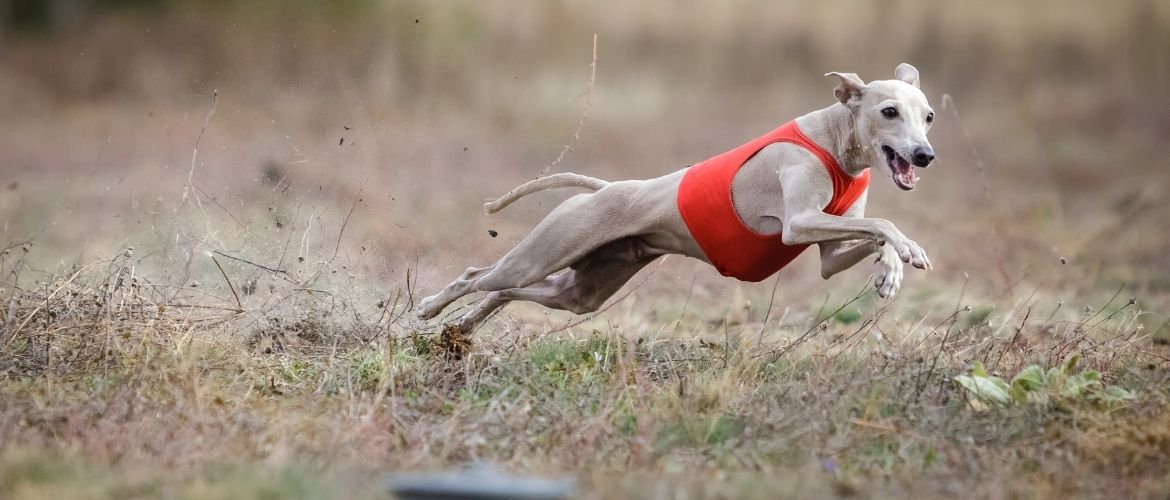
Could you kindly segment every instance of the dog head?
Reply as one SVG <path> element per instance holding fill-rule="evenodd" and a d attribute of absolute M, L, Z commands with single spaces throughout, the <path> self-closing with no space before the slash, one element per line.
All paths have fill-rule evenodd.
<path fill-rule="evenodd" d="M 903 190 L 915 188 L 918 178 L 914 167 L 926 168 L 935 158 L 934 152 L 926 137 L 934 120 L 934 112 L 919 85 L 919 72 L 912 66 L 903 62 L 895 69 L 895 79 L 874 81 L 866 84 L 855 73 L 827 73 L 841 80 L 834 93 L 838 100 L 851 111 L 854 123 L 854 133 L 863 151 L 860 160 L 870 166 L 881 164 L 887 167 L 895 184 Z"/>

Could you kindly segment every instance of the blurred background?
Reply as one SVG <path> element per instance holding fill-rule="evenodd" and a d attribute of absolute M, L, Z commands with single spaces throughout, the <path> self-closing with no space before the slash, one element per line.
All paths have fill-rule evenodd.
<path fill-rule="evenodd" d="M 482 202 L 542 173 L 569 146 L 565 159 L 550 169 L 615 179 L 656 177 L 734 147 L 798 115 L 833 104 L 831 71 L 857 72 L 864 80 L 889 79 L 900 61 L 915 64 L 939 118 L 930 138 L 940 157 L 913 192 L 903 193 L 879 175 L 870 194 L 870 214 L 891 219 L 929 251 L 937 271 L 909 273 L 903 294 L 911 297 L 963 293 L 1004 305 L 1036 295 L 1096 303 L 1122 286 L 1146 308 L 1164 311 L 1170 303 L 1170 237 L 1165 227 L 1170 179 L 1170 3 L 1155 0 L 827 1 L 596 1 L 156 0 L 0 0 L 0 245 L 20 256 L 19 272 L 58 273 L 132 248 L 141 269 L 190 281 L 209 264 L 194 257 L 214 250 L 294 273 L 341 273 L 380 288 L 404 287 L 408 267 L 424 291 L 436 288 L 470 265 L 487 265 L 513 245 L 568 192 L 543 192 L 492 218 L 482 215 Z M 652 301 L 708 300 L 721 313 L 743 300 L 766 302 L 773 283 L 750 285 L 723 279 L 706 266 L 674 256 L 655 266 L 640 296 Z M 811 302 L 834 286 L 855 291 L 870 273 L 867 265 L 823 285 L 812 251 L 782 273 L 776 304 Z M 589 87 L 594 33 L 597 37 L 596 77 Z M 246 266 L 262 283 L 274 277 Z"/>

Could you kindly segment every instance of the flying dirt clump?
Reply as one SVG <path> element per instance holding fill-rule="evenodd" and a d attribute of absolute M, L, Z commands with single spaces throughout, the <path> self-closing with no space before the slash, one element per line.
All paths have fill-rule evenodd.
<path fill-rule="evenodd" d="M 444 326 L 437 343 L 433 345 L 433 350 L 438 354 L 443 355 L 452 360 L 460 360 L 470 352 L 472 347 L 471 337 L 468 332 L 454 324 L 448 324 Z"/>

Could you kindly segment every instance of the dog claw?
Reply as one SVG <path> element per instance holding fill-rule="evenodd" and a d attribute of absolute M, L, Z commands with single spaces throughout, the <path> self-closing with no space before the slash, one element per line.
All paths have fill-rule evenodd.
<path fill-rule="evenodd" d="M 907 244 L 905 253 L 899 253 L 905 263 L 910 264 L 916 268 L 925 270 L 931 267 L 925 251 L 916 243 L 910 240 Z"/>
<path fill-rule="evenodd" d="M 901 260 L 905 263 L 910 263 L 912 258 L 911 252 L 909 246 L 902 246 L 899 248 L 897 248 L 897 254 L 900 260 Z"/>

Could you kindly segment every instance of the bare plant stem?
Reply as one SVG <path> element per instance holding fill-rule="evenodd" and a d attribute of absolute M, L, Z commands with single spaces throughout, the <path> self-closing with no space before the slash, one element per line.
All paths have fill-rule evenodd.
<path fill-rule="evenodd" d="M 228 277 L 225 271 L 222 266 L 215 257 L 216 256 L 211 256 L 211 258 L 218 268 L 229 287 L 234 297 L 238 307 L 238 312 L 243 312 L 244 310 L 238 294 L 235 289 L 231 281 Z"/>
<path fill-rule="evenodd" d="M 185 203 L 189 194 L 193 187 L 193 177 L 196 165 L 199 146 L 206 130 L 216 110 L 218 90 L 213 90 L 211 106 L 204 123 L 196 139 L 193 149 L 188 173 L 188 177 L 186 182 L 181 200 L 180 206 Z"/>
<path fill-rule="evenodd" d="M 1013 335 L 1008 345 L 1004 346 L 992 368 L 994 372 L 999 366 L 1004 354 L 1014 346 L 1028 319 L 1029 319 L 1032 308 L 1031 310 L 1030 306 L 1027 310 L 1023 319 Z"/>
<path fill-rule="evenodd" d="M 815 331 L 822 331 L 826 328 L 821 328 L 825 322 L 835 316 L 849 306 L 861 299 L 869 288 L 872 281 L 872 279 L 866 281 L 866 282 L 855 296 L 844 303 L 835 310 L 814 323 L 810 328 L 794 341 L 782 347 L 755 355 L 754 357 L 759 357 L 770 354 L 775 354 L 769 362 L 774 362 L 790 350 L 815 336 Z"/>
<path fill-rule="evenodd" d="M 767 325 L 774 302 L 780 279 L 779 273 L 778 272 L 775 281 L 774 279 L 774 284 L 766 310 L 765 315 L 761 324 L 757 337 L 757 351 L 762 343 L 762 338 Z"/>
<path fill-rule="evenodd" d="M 560 163 L 568 152 L 572 151 L 573 147 L 580 138 L 581 133 L 589 115 L 591 108 L 591 98 L 596 74 L 597 52 L 597 34 L 593 34 L 593 46 L 591 68 L 591 73 L 587 83 L 586 90 L 577 97 L 585 96 L 585 102 L 582 113 L 574 133 L 570 141 L 566 143 L 554 161 L 544 168 L 537 177 L 543 177 L 554 167 Z"/>
<path fill-rule="evenodd" d="M 361 196 L 364 191 L 364 187 L 368 179 L 368 175 L 366 181 L 363 181 L 362 186 L 353 200 L 341 227 L 336 241 L 334 253 L 330 261 L 331 262 L 337 258 L 339 251 L 342 238 L 349 221 L 356 207 L 356 204 L 362 199 Z"/>

